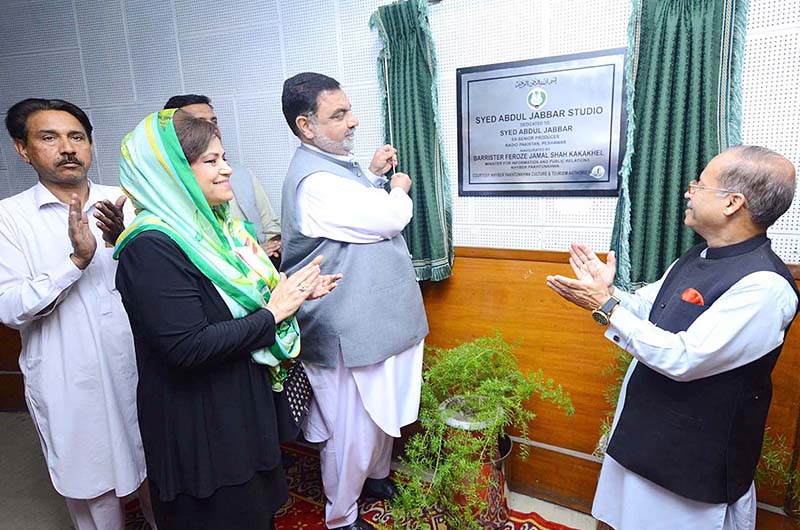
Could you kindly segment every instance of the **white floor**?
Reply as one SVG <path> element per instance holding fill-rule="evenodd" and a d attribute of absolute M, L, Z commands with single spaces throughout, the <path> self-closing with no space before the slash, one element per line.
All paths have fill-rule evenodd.
<path fill-rule="evenodd" d="M 52 487 L 35 430 L 27 413 L 0 413 L 0 530 L 71 530 L 71 522 L 63 500 Z M 508 499 L 510 508 L 524 512 L 535 511 L 550 521 L 556 522 L 582 530 L 595 530 L 595 522 L 590 516 L 537 499 L 510 492 Z"/>
<path fill-rule="evenodd" d="M 72 528 L 70 518 L 63 499 L 56 493 L 50 481 L 42 454 L 41 446 L 33 426 L 27 413 L 0 413 L 0 530 L 68 530 Z"/>
<path fill-rule="evenodd" d="M 512 491 L 507 493 L 509 508 L 521 512 L 536 512 L 547 520 L 575 528 L 579 530 L 596 530 L 597 521 L 589 515 L 566 508 L 562 506 L 524 495 Z"/>

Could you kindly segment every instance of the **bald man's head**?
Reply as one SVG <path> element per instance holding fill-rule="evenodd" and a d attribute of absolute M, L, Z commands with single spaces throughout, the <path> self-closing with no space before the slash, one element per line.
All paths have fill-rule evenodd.
<path fill-rule="evenodd" d="M 747 209 L 753 222 L 756 226 L 765 230 L 775 222 L 790 206 L 794 195 L 795 185 L 795 168 L 788 159 L 776 152 L 764 147 L 741 145 L 724 150 L 718 157 L 724 164 L 719 176 L 719 184 L 721 188 L 739 191 L 745 196 Z"/>

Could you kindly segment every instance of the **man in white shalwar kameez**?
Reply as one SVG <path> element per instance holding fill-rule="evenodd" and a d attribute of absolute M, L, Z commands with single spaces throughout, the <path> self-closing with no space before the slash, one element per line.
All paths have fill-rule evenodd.
<path fill-rule="evenodd" d="M 335 529 L 362 530 L 374 528 L 359 516 L 357 502 L 360 495 L 384 499 L 393 496 L 394 486 L 388 479 L 393 437 L 400 437 L 400 428 L 416 420 L 419 406 L 423 344 L 428 329 L 421 295 L 401 232 L 412 217 L 412 202 L 407 193 L 412 183 L 407 174 L 395 173 L 389 182 L 383 175 L 397 162 L 395 149 L 387 145 L 377 150 L 367 173 L 351 156 L 353 132 L 358 123 L 350 108 L 350 103 L 336 81 L 320 74 L 302 73 L 284 82 L 283 110 L 289 126 L 301 141 L 284 181 L 282 207 L 283 270 L 289 274 L 320 253 L 325 255 L 332 268 L 345 276 L 334 297 L 324 303 L 313 302 L 297 314 L 303 334 L 301 357 L 315 395 L 303 430 L 308 441 L 321 443 L 322 478 L 326 497 L 326 527 Z M 383 189 L 388 181 L 391 191 Z"/>
<path fill-rule="evenodd" d="M 88 223 L 91 215 L 118 233 L 123 227 L 121 191 L 115 187 L 92 184 L 86 176 L 91 163 L 91 124 L 82 109 L 62 100 L 27 99 L 16 104 L 7 112 L 6 125 L 19 155 L 36 170 L 39 182 L 32 188 L 0 202 L 0 322 L 21 332 L 22 346 L 19 362 L 24 378 L 25 400 L 39 436 L 53 486 L 65 499 L 76 530 L 124 530 L 122 498 L 138 490 L 145 515 L 155 529 L 146 484 L 145 460 L 138 425 L 135 395 L 138 380 L 130 325 L 115 286 L 116 263 L 112 258 L 113 248 L 105 247 L 100 229 Z"/>
<path fill-rule="evenodd" d="M 786 158 L 765 148 L 739 145 L 713 158 L 697 180 L 688 183 L 685 224 L 705 239 L 674 262 L 661 279 L 630 294 L 613 288 L 616 261 L 612 251 L 605 265 L 584 245 L 571 246 L 571 263 L 577 279 L 556 276 L 547 278 L 548 285 L 570 302 L 592 311 L 597 322 L 608 327 L 604 335 L 634 356 L 624 381 L 593 505 L 593 516 L 616 530 L 755 530 L 756 498 L 753 481 L 772 393 L 771 376 L 787 331 L 797 311 L 798 293 L 791 273 L 772 251 L 765 231 L 789 208 L 794 194 L 796 170 Z"/>

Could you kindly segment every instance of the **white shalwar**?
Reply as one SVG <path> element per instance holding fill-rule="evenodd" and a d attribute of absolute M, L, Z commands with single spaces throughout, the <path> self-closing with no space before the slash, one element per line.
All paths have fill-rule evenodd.
<path fill-rule="evenodd" d="M 401 427 L 416 421 L 419 407 L 424 340 L 414 346 L 377 364 L 355 368 L 346 368 L 340 355 L 338 367 L 333 369 L 304 363 L 314 394 L 304 431 L 307 441 L 321 443 L 321 465 L 326 498 L 326 526 L 331 529 L 352 524 L 358 517 L 357 501 L 366 478 L 386 478 L 389 473 L 393 437 L 399 437 Z M 368 188 L 348 179 L 326 172 L 316 172 L 303 179 L 297 190 L 298 225 L 304 236 L 315 238 L 319 237 L 358 244 L 370 243 L 388 239 L 400 233 L 411 218 L 412 202 L 404 190 L 395 187 L 389 194 L 383 188 Z M 365 175 L 376 184 L 386 180 L 364 171 Z M 350 157 L 339 156 L 343 160 L 354 160 Z"/>
<path fill-rule="evenodd" d="M 783 342 L 786 328 L 791 322 L 797 307 L 797 296 L 785 279 L 776 273 L 763 271 L 746 275 L 722 295 L 683 332 L 673 333 L 662 330 L 647 320 L 650 310 L 666 274 L 659 281 L 642 287 L 634 295 L 615 290 L 614 294 L 622 303 L 613 313 L 605 336 L 634 356 L 623 383 L 612 427 L 612 435 L 624 405 L 628 381 L 637 363 L 642 362 L 659 373 L 678 381 L 691 381 L 731 370 L 749 363 L 767 354 Z M 755 530 L 756 498 L 754 484 L 737 502 L 716 504 L 704 503 L 679 496 L 628 470 L 606 454 L 602 466 L 591 515 L 618 530 Z"/>
<path fill-rule="evenodd" d="M 134 492 L 146 477 L 145 462 L 138 425 L 136 403 L 137 373 L 133 341 L 128 319 L 115 286 L 116 263 L 112 258 L 113 248 L 106 248 L 94 219 L 95 203 L 107 199 L 113 202 L 121 195 L 120 188 L 90 184 L 89 198 L 83 209 L 98 243 L 92 262 L 81 272 L 69 258 L 72 248 L 68 235 L 68 207 L 40 183 L 0 204 L 0 322 L 21 332 L 22 342 L 19 364 L 24 377 L 26 402 L 39 436 L 53 486 L 63 496 L 74 499 L 93 499 L 110 491 L 119 498 Z"/>

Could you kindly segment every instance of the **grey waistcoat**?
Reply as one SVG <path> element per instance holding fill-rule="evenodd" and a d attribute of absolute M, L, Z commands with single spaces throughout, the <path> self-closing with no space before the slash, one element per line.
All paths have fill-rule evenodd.
<path fill-rule="evenodd" d="M 309 238 L 300 233 L 297 220 L 296 194 L 299 184 L 310 174 L 322 171 L 332 173 L 369 187 L 373 186 L 357 164 L 345 162 L 316 152 L 301 145 L 292 159 L 282 189 L 282 271 L 291 274 L 321 254 L 325 256 L 323 270 L 327 273 L 343 273 L 344 279 L 332 293 L 319 300 L 305 302 L 297 315 L 301 330 L 301 361 L 329 367 L 336 367 L 340 350 L 346 367 L 357 367 L 378 363 L 415 345 L 428 334 L 428 325 L 420 291 L 404 238 L 398 235 L 389 240 L 366 244 L 353 244 L 322 238 Z"/>

